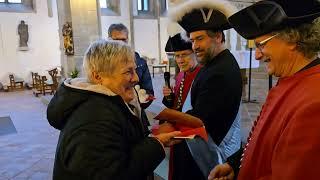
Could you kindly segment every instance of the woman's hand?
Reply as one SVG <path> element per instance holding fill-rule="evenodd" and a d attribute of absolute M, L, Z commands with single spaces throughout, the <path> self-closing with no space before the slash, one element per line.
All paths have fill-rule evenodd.
<path fill-rule="evenodd" d="M 159 125 L 158 132 L 159 134 L 163 133 L 167 133 L 171 132 L 176 131 L 175 126 L 174 128 L 173 124 L 167 122 L 163 122 L 165 123 Z"/>
<path fill-rule="evenodd" d="M 154 137 L 160 141 L 163 145 L 164 146 L 166 147 L 171 146 L 173 145 L 181 142 L 181 140 L 174 139 L 174 137 L 179 135 L 182 133 L 179 131 L 175 131 L 167 133 L 162 133 L 155 136 Z"/>
<path fill-rule="evenodd" d="M 208 177 L 208 180 L 233 180 L 235 175 L 234 176 L 234 172 L 232 168 L 228 163 L 224 163 L 216 166 L 212 169 Z"/>

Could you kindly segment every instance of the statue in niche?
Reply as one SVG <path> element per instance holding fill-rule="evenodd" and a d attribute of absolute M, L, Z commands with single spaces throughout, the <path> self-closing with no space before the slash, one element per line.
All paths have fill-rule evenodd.
<path fill-rule="evenodd" d="M 64 47 L 66 56 L 67 55 L 74 55 L 74 51 L 73 38 L 72 27 L 70 22 L 66 22 L 63 26 L 62 31 L 63 35 Z"/>
<path fill-rule="evenodd" d="M 19 44 L 19 50 L 24 51 L 28 50 L 28 43 L 27 45 L 29 37 L 28 30 L 28 25 L 24 23 L 26 22 L 22 20 L 18 26 L 18 33 L 20 37 Z"/>

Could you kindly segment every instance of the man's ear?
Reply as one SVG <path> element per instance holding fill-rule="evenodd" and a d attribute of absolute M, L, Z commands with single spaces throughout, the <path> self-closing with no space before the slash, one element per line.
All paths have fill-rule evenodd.
<path fill-rule="evenodd" d="M 101 77 L 97 72 L 93 71 L 91 72 L 91 76 L 95 83 L 100 84 L 101 84 L 102 78 Z"/>
<path fill-rule="evenodd" d="M 298 48 L 298 43 L 288 43 L 288 47 L 290 51 L 294 51 L 295 50 Z"/>
<path fill-rule="evenodd" d="M 216 43 L 221 43 L 222 41 L 222 32 L 215 32 L 216 34 L 215 35 L 215 39 Z"/>

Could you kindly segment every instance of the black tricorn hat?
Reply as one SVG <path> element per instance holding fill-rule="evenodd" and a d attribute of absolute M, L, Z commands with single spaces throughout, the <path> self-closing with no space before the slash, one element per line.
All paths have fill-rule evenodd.
<path fill-rule="evenodd" d="M 319 0 L 265 0 L 256 3 L 236 13 L 228 18 L 231 25 L 240 35 L 247 39 L 252 39 L 262 35 L 267 34 L 273 31 L 282 29 L 286 27 L 293 27 L 305 23 L 310 23 L 315 19 L 320 16 L 320 4 Z"/>
<path fill-rule="evenodd" d="M 189 41 L 187 41 L 182 38 L 180 33 L 173 36 L 174 37 L 169 37 L 169 38 L 166 44 L 165 51 L 168 52 L 173 52 L 187 50 L 192 50 L 192 43 Z"/>
<path fill-rule="evenodd" d="M 210 30 L 214 31 L 225 30 L 231 28 L 227 19 L 230 15 L 236 12 L 236 8 L 227 1 L 223 0 L 190 0 L 176 7 L 171 9 L 169 13 L 169 17 L 170 17 L 172 21 L 179 23 L 186 32 L 190 33 L 195 31 L 204 30 Z"/>

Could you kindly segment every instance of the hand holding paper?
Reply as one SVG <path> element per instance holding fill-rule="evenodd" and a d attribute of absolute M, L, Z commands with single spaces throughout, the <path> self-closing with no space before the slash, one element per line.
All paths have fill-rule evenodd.
<path fill-rule="evenodd" d="M 180 139 L 185 139 L 192 138 L 197 135 L 201 137 L 205 140 L 207 141 L 209 139 L 202 121 L 198 118 L 188 114 L 184 113 L 171 109 L 166 108 L 158 114 L 154 119 L 167 121 L 166 123 L 156 126 L 155 125 L 152 129 L 152 133 L 155 134 L 168 132 L 177 131 L 181 131 L 181 134 L 176 136 L 175 138 Z"/>
<path fill-rule="evenodd" d="M 182 133 L 179 131 L 172 131 L 174 132 L 163 133 L 153 136 L 160 141 L 163 145 L 167 147 L 170 146 L 171 146 L 180 142 L 179 140 L 175 140 L 173 137 L 180 135 Z"/>
<path fill-rule="evenodd" d="M 198 118 L 194 116 L 175 110 L 167 108 L 166 108 L 160 112 L 154 119 L 159 120 L 161 120 L 169 122 L 175 125 L 176 124 L 182 125 L 185 126 L 192 128 L 198 128 L 204 126 L 203 122 Z"/>

